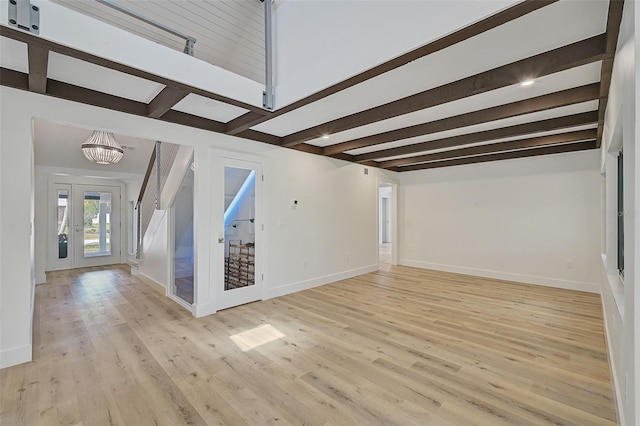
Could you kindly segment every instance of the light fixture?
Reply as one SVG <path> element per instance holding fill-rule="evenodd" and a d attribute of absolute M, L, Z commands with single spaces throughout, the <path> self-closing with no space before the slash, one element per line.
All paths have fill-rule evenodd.
<path fill-rule="evenodd" d="M 534 80 L 532 79 L 528 79 L 523 81 L 519 84 L 523 87 L 530 86 L 534 84 Z"/>
<path fill-rule="evenodd" d="M 116 164 L 123 158 L 124 151 L 120 144 L 115 139 L 113 133 L 102 131 L 93 131 L 92 135 L 82 144 L 82 151 L 85 157 L 90 161 L 99 164 Z"/>
<path fill-rule="evenodd" d="M 328 134 L 324 134 L 322 137 L 322 139 L 329 139 L 330 137 L 330 135 Z"/>

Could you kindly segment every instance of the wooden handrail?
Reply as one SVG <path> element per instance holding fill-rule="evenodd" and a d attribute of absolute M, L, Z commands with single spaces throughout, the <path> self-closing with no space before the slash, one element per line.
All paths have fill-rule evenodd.
<path fill-rule="evenodd" d="M 137 203 L 140 204 L 142 200 L 144 194 L 151 174 L 152 169 L 156 160 L 156 151 L 157 147 L 154 147 L 149 162 L 143 181 L 138 198 Z"/>

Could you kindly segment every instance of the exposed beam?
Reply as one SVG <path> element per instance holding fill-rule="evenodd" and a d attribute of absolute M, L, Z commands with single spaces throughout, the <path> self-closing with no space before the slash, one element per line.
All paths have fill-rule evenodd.
<path fill-rule="evenodd" d="M 496 68 L 397 100 L 389 103 L 327 122 L 289 135 L 284 137 L 284 146 L 290 146 L 317 138 L 323 134 L 332 134 L 402 115 L 518 83 L 526 78 L 536 78 L 558 72 L 602 59 L 606 48 L 606 34 L 602 34 L 534 56 Z"/>
<path fill-rule="evenodd" d="M 174 80 L 167 78 L 104 58 L 48 40 L 23 31 L 17 30 L 0 24 L 0 36 L 5 37 L 26 43 L 29 47 L 33 46 L 37 46 L 48 49 L 50 51 L 128 74 L 161 84 L 183 90 L 189 93 L 193 93 L 225 103 L 243 108 L 248 110 L 261 112 L 264 114 L 270 114 L 270 112 L 264 110 L 260 107 L 236 100 Z"/>
<path fill-rule="evenodd" d="M 232 135 L 235 135 L 252 127 L 273 117 L 274 116 L 268 116 L 256 112 L 250 111 L 228 122 L 225 133 Z"/>
<path fill-rule="evenodd" d="M 471 164 L 511 159 L 546 155 L 571 152 L 594 149 L 598 148 L 595 141 L 582 142 L 567 144 L 524 150 L 462 158 L 450 160 L 419 164 L 395 168 L 394 171 L 402 172 L 429 169 Z"/>
<path fill-rule="evenodd" d="M 406 53 L 315 93 L 281 108 L 268 115 L 259 116 L 255 114 L 247 113 L 229 123 L 227 133 L 234 134 L 324 98 L 405 65 L 411 62 L 485 32 L 556 2 L 558 0 L 526 0 L 475 23 L 418 48 Z"/>
<path fill-rule="evenodd" d="M 49 79 L 48 82 L 46 95 L 58 98 L 104 108 L 136 115 L 146 116 L 147 110 L 147 104 L 131 100 L 81 87 L 62 82 L 55 80 Z"/>
<path fill-rule="evenodd" d="M 49 50 L 43 47 L 34 45 L 32 46 L 28 46 L 28 63 L 29 75 L 28 79 L 29 83 L 29 90 L 38 93 L 46 93 L 47 87 L 47 76 L 48 64 Z"/>
<path fill-rule="evenodd" d="M 437 149 L 442 149 L 500 139 L 556 130 L 590 124 L 595 124 L 597 121 L 597 110 L 588 112 L 571 115 L 506 127 L 444 138 L 420 143 L 382 150 L 372 152 L 354 156 L 354 161 L 359 162 L 375 159 L 392 157 L 422 152 Z M 399 159 L 395 161 L 408 160 L 406 159 Z"/>
<path fill-rule="evenodd" d="M 613 67 L 614 57 L 616 49 L 620 26 L 622 18 L 624 4 L 624 0 L 610 0 L 609 4 L 606 33 L 606 57 L 603 61 L 601 68 L 600 89 L 599 119 L 597 144 L 599 148 L 601 143 L 604 126 L 605 113 L 607 105 Z"/>
<path fill-rule="evenodd" d="M 146 104 L 88 89 L 55 80 L 49 80 L 46 95 L 72 101 L 146 117 L 148 113 L 148 105 Z M 170 110 L 157 119 L 168 122 L 219 133 L 223 133 L 226 127 L 224 123 L 173 110 Z M 11 87 L 22 90 L 29 90 L 28 75 L 20 72 L 0 67 L 0 85 Z M 281 138 L 257 131 L 249 130 L 237 136 L 251 140 L 281 146 Z M 306 144 L 296 147 L 297 150 L 322 155 L 321 148 Z M 351 160 L 353 156 L 345 156 Z"/>
<path fill-rule="evenodd" d="M 425 135 L 502 119 L 564 106 L 597 99 L 600 91 L 598 83 L 592 84 L 523 100 L 486 109 L 475 111 L 430 122 L 393 130 L 324 147 L 323 155 L 332 155 L 351 150 Z"/>
<path fill-rule="evenodd" d="M 498 143 L 464 148 L 429 154 L 402 159 L 402 161 L 396 160 L 391 160 L 377 163 L 377 167 L 386 168 L 392 168 L 404 164 L 414 164 L 445 160 L 449 159 L 509 151 L 561 144 L 580 141 L 595 140 L 597 135 L 596 129 L 589 129 L 587 130 L 577 131 L 539 137 L 530 138 Z"/>
<path fill-rule="evenodd" d="M 14 88 L 22 90 L 29 90 L 29 85 L 28 74 L 13 70 L 5 68 L 0 68 L 0 85 Z"/>
<path fill-rule="evenodd" d="M 179 111 L 170 110 L 159 118 L 160 120 L 186 126 L 220 133 L 224 130 L 225 125 L 221 122 L 200 117 Z"/>
<path fill-rule="evenodd" d="M 148 116 L 152 118 L 160 118 L 185 97 L 188 95 L 188 92 L 171 86 L 167 86 L 157 95 L 152 100 L 148 105 Z"/>

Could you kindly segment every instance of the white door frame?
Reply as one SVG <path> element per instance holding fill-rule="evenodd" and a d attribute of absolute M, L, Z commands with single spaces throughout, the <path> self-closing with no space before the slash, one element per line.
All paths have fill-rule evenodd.
<path fill-rule="evenodd" d="M 264 300 L 266 296 L 266 283 L 264 276 L 266 238 L 263 227 L 264 221 L 263 211 L 264 205 L 264 187 L 262 178 L 264 169 L 263 158 L 257 156 L 220 150 L 211 150 L 210 183 L 210 214 L 209 219 L 210 227 L 210 245 L 211 249 L 209 254 L 210 276 L 210 282 L 214 287 L 211 293 L 215 299 L 214 303 L 217 311 L 223 309 L 258 300 Z M 224 221 L 223 217 L 224 205 L 224 166 L 244 168 L 251 168 L 256 171 L 255 182 L 255 215 L 254 219 L 255 235 L 255 285 L 246 288 L 224 291 L 224 243 L 217 243 L 220 236 L 224 237 Z"/>
<path fill-rule="evenodd" d="M 45 271 L 61 270 L 81 267 L 74 262 L 73 241 L 70 242 L 68 248 L 68 259 L 61 261 L 58 258 L 57 218 L 56 214 L 57 189 L 63 189 L 70 188 L 69 198 L 72 202 L 73 200 L 77 185 L 83 185 L 115 187 L 119 188 L 121 198 L 126 192 L 124 183 L 115 179 L 104 179 L 59 175 L 52 173 L 47 175 L 47 198 L 46 225 L 44 231 L 46 234 L 45 240 L 47 243 Z M 115 258 L 115 263 L 125 263 L 127 250 L 123 250 L 122 242 L 127 241 L 126 234 L 128 228 L 126 224 L 127 218 L 126 212 L 122 208 L 127 205 L 120 200 L 120 231 L 119 235 L 120 245 L 120 254 Z M 71 215 L 69 221 L 70 233 L 73 233 L 74 218 L 73 206 L 70 211 Z"/>
<path fill-rule="evenodd" d="M 72 184 L 73 191 L 72 214 L 73 221 L 70 227 L 70 231 L 74 244 L 72 264 L 74 268 L 100 266 L 121 263 L 122 253 L 122 241 L 121 234 L 122 220 L 121 189 L 119 186 L 86 184 Z M 111 202 L 111 214 L 110 218 L 111 222 L 111 255 L 92 256 L 84 256 L 84 220 L 83 209 L 84 203 L 80 201 L 85 199 L 83 194 L 88 191 L 105 192 L 110 192 L 112 197 Z M 79 243 L 80 239 L 80 235 L 82 235 L 83 244 Z"/>

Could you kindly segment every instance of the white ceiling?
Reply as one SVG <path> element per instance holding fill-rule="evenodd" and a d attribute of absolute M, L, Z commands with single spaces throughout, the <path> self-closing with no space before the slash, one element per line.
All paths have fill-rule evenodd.
<path fill-rule="evenodd" d="M 53 167 L 62 169 L 81 170 L 83 175 L 115 177 L 119 174 L 126 175 L 138 175 L 140 179 L 144 176 L 155 142 L 150 140 L 131 137 L 125 135 L 115 134 L 116 140 L 125 147 L 124 157 L 119 163 L 112 165 L 100 165 L 91 162 L 84 157 L 81 150 L 81 145 L 91 134 L 94 129 L 87 129 L 64 124 L 56 123 L 40 119 L 34 119 L 34 140 L 35 162 L 36 166 Z"/>
<path fill-rule="evenodd" d="M 524 87 L 517 85 L 508 86 L 414 112 L 345 131 L 332 134 L 329 139 L 318 138 L 306 142 L 318 146 L 326 146 L 387 131 L 391 129 L 402 128 L 492 107 L 511 103 L 560 91 L 598 82 L 600 78 L 601 61 L 592 63 L 536 79 L 535 84 Z"/>
<path fill-rule="evenodd" d="M 354 86 L 253 127 L 256 130 L 281 137 L 479 73 L 603 33 L 606 29 L 608 0 L 561 0 L 517 19 Z M 535 85 L 524 87 L 516 84 L 330 135 L 330 139 L 316 138 L 307 143 L 322 147 L 358 138 L 535 97 L 598 82 L 600 78 L 601 62 L 595 62 L 535 79 Z M 50 53 L 48 78 L 147 103 L 163 89 L 163 85 L 57 54 Z M 36 160 L 39 165 L 56 165 L 73 168 L 88 166 L 78 147 L 91 131 L 39 121 L 36 126 Z M 212 7 L 222 9 L 228 14 L 247 13 L 253 17 L 241 25 L 235 17 L 227 24 L 235 28 L 244 46 L 251 37 L 238 30 L 255 31 L 259 24 L 253 1 L 235 1 L 207 2 L 200 0 L 173 2 L 166 0 L 150 0 L 139 2 L 129 0 L 120 3 L 147 9 L 157 8 L 158 12 L 178 23 L 185 19 L 186 14 Z M 548 110 L 349 151 L 346 153 L 355 155 L 447 137 L 488 130 L 583 112 L 598 110 L 598 100 Z M 245 109 L 225 104 L 194 94 L 190 94 L 172 108 L 177 111 L 227 123 L 245 113 Z M 26 45 L 3 37 L 1 43 L 0 66 L 26 73 L 27 64 Z M 126 153 L 121 167 L 129 173 L 144 173 L 153 141 L 131 141 L 150 148 L 144 158 Z M 85 3 L 78 0 L 57 0 L 65 4 L 74 3 L 74 7 L 85 8 Z M 174 3 L 178 3 L 186 10 L 179 16 L 169 13 L 176 7 Z M 544 134 L 533 133 L 510 139 L 521 139 Z M 202 19 L 215 19 L 201 11 Z M 194 29 L 203 22 L 193 20 Z M 223 12 L 217 12 L 216 19 L 221 19 Z M 467 145 L 484 145 L 493 141 Z M 532 76 L 516 76 L 523 80 Z"/>
<path fill-rule="evenodd" d="M 223 122 L 227 122 L 249 111 L 242 108 L 227 104 L 194 94 L 189 94 L 171 109 L 210 119 Z"/>
<path fill-rule="evenodd" d="M 417 60 L 394 70 L 254 127 L 253 129 L 280 136 L 284 136 L 349 114 L 361 111 L 516 61 L 602 33 L 606 30 L 607 1 L 568 1 L 564 0 L 553 4 L 503 25 Z M 522 76 L 522 80 L 536 76 Z"/>
<path fill-rule="evenodd" d="M 150 102 L 165 86 L 157 83 L 73 58 L 55 53 L 49 52 L 48 78 L 106 93 L 112 94 L 123 98 L 146 103 Z"/>

